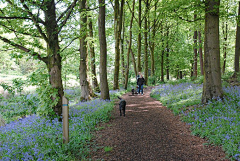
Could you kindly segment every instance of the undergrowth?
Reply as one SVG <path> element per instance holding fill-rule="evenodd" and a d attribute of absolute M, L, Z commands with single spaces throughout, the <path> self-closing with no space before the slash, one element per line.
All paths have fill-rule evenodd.
<path fill-rule="evenodd" d="M 183 121 L 184 121 L 191 125 L 192 134 L 208 139 L 209 144 L 221 145 L 229 158 L 232 160 L 240 160 L 240 95 L 240 87 L 235 86 L 235 87 L 228 86 L 223 88 L 225 95 L 225 99 L 221 100 L 210 102 L 206 105 L 201 105 L 202 86 L 201 84 L 185 83 L 178 84 L 164 84 L 157 87 L 151 92 L 151 96 L 157 99 L 174 112 L 174 114 L 180 114 Z"/>
<path fill-rule="evenodd" d="M 111 91 L 111 101 L 105 101 L 98 98 L 88 102 L 79 102 L 77 98 L 80 92 L 68 91 L 68 96 L 72 94 L 75 96 L 70 97 L 69 124 L 69 138 L 70 142 L 67 144 L 63 144 L 62 123 L 57 120 L 59 119 L 51 119 L 45 116 L 40 116 L 36 115 L 37 102 L 37 96 L 22 96 L 18 98 L 17 97 L 7 100 L 1 97 L 0 104 L 0 111 L 7 124 L 4 126 L 0 127 L 0 160 L 67 160 L 76 160 L 76 158 L 83 160 L 89 155 L 89 143 L 92 138 L 92 132 L 98 123 L 108 121 L 110 117 L 110 113 L 113 109 L 115 97 L 119 96 L 125 92 L 123 90 L 119 91 Z"/>

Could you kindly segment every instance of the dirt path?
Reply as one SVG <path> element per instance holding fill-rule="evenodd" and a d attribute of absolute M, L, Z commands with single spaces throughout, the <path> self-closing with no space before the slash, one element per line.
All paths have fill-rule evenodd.
<path fill-rule="evenodd" d="M 195 136 L 192 136 L 188 125 L 180 121 L 179 116 L 174 116 L 170 110 L 165 107 L 159 102 L 150 97 L 151 88 L 149 86 L 145 91 L 145 95 L 132 96 L 128 93 L 123 96 L 127 103 L 126 117 L 120 116 L 119 115 L 118 107 L 116 107 L 113 113 L 113 118 L 109 123 L 105 124 L 103 129 L 96 132 L 96 138 L 94 139 L 99 148 L 91 153 L 91 160 L 104 160 L 108 161 L 112 160 L 121 161 L 126 161 L 130 160 L 135 161 L 168 161 L 173 160 L 177 161 L 182 160 L 196 161 L 203 160 L 205 161 L 210 160 L 216 161 L 217 160 L 224 160 L 225 155 L 220 147 L 208 146 L 204 146 L 205 140 Z M 105 152 L 102 148 L 108 146 L 113 148 L 110 152 Z"/>

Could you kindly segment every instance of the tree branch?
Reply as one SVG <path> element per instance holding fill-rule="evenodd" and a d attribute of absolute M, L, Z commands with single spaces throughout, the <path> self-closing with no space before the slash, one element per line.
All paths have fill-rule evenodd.
<path fill-rule="evenodd" d="M 1 24 L 1 23 L 0 21 L 0 26 L 2 26 L 11 31 L 15 33 L 23 34 L 24 35 L 31 36 L 37 38 L 42 38 L 39 36 L 33 36 L 32 34 L 24 32 L 19 32 L 5 25 Z"/>
<path fill-rule="evenodd" d="M 190 20 L 182 18 L 183 17 L 178 16 L 179 19 L 189 22 L 195 22 L 200 20 L 204 20 L 204 18 L 198 18 L 194 20 Z"/>
<path fill-rule="evenodd" d="M 23 19 L 32 20 L 30 18 L 26 17 L 22 17 L 14 16 L 10 17 L 0 16 L 0 19 L 5 19 L 9 20 L 14 19 Z"/>
<path fill-rule="evenodd" d="M 128 7 L 131 13 L 133 12 L 130 6 L 128 1 L 126 1 L 128 5 Z M 138 20 L 135 16 L 134 14 L 134 18 L 137 23 L 138 23 Z"/>
<path fill-rule="evenodd" d="M 47 63 L 47 57 L 40 57 L 42 56 L 37 53 L 31 50 L 26 48 L 23 46 L 17 44 L 8 39 L 1 36 L 0 35 L 0 40 L 1 40 L 6 43 L 15 47 L 16 48 L 21 50 L 29 54 L 34 57 L 36 57 L 40 60 L 46 63 Z"/>
<path fill-rule="evenodd" d="M 41 28 L 38 23 L 39 22 L 37 21 L 41 18 L 37 17 L 38 20 L 36 20 L 35 16 L 30 12 L 30 10 L 26 4 L 24 4 L 24 0 L 21 0 L 21 2 L 23 5 L 23 7 L 27 10 L 24 12 L 27 12 L 31 18 L 38 30 L 44 40 L 48 43 L 48 39 L 44 33 L 43 32 Z"/>
<path fill-rule="evenodd" d="M 60 33 L 64 25 L 65 25 L 71 14 L 73 9 L 76 5 L 76 2 L 79 0 L 73 0 L 75 1 L 71 4 L 68 12 L 65 19 L 64 19 L 59 28 L 58 34 L 59 33 Z"/>
<path fill-rule="evenodd" d="M 6 0 L 9 4 L 23 12 L 27 12 L 28 14 L 28 12 L 24 10 L 21 8 L 20 8 L 12 3 L 10 0 Z M 42 19 L 38 17 L 37 22 L 38 23 L 45 24 L 45 23 Z M 32 20 L 34 19 L 28 18 L 30 17 L 26 17 L 24 18 L 20 17 L 16 19 L 26 19 L 34 21 Z M 12 16 L 14 17 L 18 17 L 19 16 Z M 4 19 L 8 19 L 6 18 L 8 17 L 4 18 Z M 1 9 L 1 11 L 2 11 L 2 10 Z M 12 19 L 13 19 L 13 18 L 12 17 Z"/>
<path fill-rule="evenodd" d="M 63 12 L 62 13 L 59 17 L 58 16 L 57 22 L 71 9 L 72 5 L 71 5 Z"/>
<path fill-rule="evenodd" d="M 72 42 L 79 38 L 80 37 L 74 37 L 76 38 L 72 39 L 70 43 L 65 47 L 60 51 L 63 52 L 66 48 L 72 44 Z"/>

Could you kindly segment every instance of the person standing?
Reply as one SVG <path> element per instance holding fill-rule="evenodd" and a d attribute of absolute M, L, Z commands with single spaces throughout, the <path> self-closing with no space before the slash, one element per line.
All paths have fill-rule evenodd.
<path fill-rule="evenodd" d="M 138 90 L 138 94 L 140 94 L 140 91 L 143 96 L 143 85 L 145 80 L 144 79 L 142 75 L 140 75 L 140 76 L 137 80 Z"/>
<path fill-rule="evenodd" d="M 138 72 L 138 74 L 136 78 L 138 81 L 139 76 L 140 78 L 141 72 Z"/>

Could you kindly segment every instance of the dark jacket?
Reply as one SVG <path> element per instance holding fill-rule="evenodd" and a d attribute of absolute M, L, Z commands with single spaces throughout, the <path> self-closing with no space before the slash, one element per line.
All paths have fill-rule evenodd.
<path fill-rule="evenodd" d="M 138 78 L 137 81 L 137 85 L 143 85 L 145 81 L 143 77 L 142 78 Z"/>

